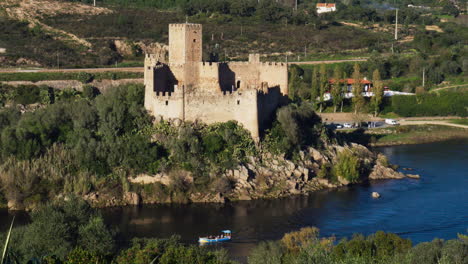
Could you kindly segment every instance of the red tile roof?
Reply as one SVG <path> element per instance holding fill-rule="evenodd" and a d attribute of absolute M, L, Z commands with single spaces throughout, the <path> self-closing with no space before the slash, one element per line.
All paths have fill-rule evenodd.
<path fill-rule="evenodd" d="M 350 78 L 346 78 L 348 79 L 341 79 L 340 82 L 344 83 L 346 80 L 346 84 L 350 85 L 354 84 L 354 79 Z M 364 79 L 361 79 L 360 82 L 362 84 L 372 84 L 372 82 L 368 80 Z M 331 84 L 335 83 L 335 80 L 334 79 L 330 79 L 329 82 Z"/>
<path fill-rule="evenodd" d="M 330 8 L 335 7 L 335 4 L 333 3 L 327 4 L 329 3 L 317 3 L 316 7 L 318 8 L 319 7 L 323 7 Z"/>

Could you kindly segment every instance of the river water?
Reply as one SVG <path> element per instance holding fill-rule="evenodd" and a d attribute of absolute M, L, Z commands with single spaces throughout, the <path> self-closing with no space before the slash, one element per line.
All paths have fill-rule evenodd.
<path fill-rule="evenodd" d="M 314 193 L 308 196 L 298 196 L 284 199 L 237 202 L 224 205 L 212 204 L 174 205 L 147 205 L 139 207 L 108 208 L 101 211 L 108 223 L 118 227 L 122 234 L 122 242 L 134 237 L 167 237 L 177 233 L 185 243 L 196 243 L 198 236 L 209 234 L 215 234 L 224 229 L 231 229 L 233 233 L 233 241 L 216 247 L 226 247 L 234 258 L 243 259 L 252 247 L 262 240 L 280 239 L 285 233 L 307 226 L 317 226 L 322 236 L 350 237 L 354 233 L 370 234 L 379 230 L 396 233 L 415 242 L 429 241 L 435 238 L 451 239 L 456 237 L 458 233 L 466 233 L 468 228 L 468 139 L 416 145 L 384 147 L 377 149 L 389 157 L 391 162 L 405 168 L 412 168 L 411 174 L 420 174 L 422 179 L 386 180 L 366 185 L 348 187 L 337 190 Z M 0 210 L 0 228 L 4 229 L 7 219 L 6 212 Z M 370 194 L 375 191 L 381 194 L 381 199 L 373 199 Z"/>

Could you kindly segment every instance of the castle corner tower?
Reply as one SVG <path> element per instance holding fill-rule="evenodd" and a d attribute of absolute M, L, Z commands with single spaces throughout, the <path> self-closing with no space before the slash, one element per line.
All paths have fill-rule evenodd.
<path fill-rule="evenodd" d="M 184 24 L 169 24 L 169 64 L 183 64 L 197 62 L 202 62 L 202 24 L 197 24 L 186 23 Z"/>

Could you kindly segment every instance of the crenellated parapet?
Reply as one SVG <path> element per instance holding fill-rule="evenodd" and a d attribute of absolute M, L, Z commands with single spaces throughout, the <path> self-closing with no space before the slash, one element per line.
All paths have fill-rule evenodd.
<path fill-rule="evenodd" d="M 169 63 L 163 63 L 160 59 L 158 54 L 145 54 L 145 107 L 152 115 L 161 117 L 165 119 L 198 120 L 208 123 L 236 120 L 251 132 L 254 138 L 258 138 L 263 127 L 267 127 L 266 123 L 271 117 L 287 96 L 287 87 L 288 83 L 287 64 L 280 62 L 260 62 L 261 54 L 249 54 L 249 61 L 224 63 L 214 62 L 203 62 L 202 57 L 202 25 L 185 23 L 183 24 L 169 24 Z"/>

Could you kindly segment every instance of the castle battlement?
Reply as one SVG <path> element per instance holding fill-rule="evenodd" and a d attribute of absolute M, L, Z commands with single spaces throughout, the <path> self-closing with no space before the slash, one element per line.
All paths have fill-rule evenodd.
<path fill-rule="evenodd" d="M 207 62 L 202 60 L 202 25 L 189 23 L 169 24 L 169 61 L 165 63 L 161 62 L 158 55 L 148 54 L 145 57 L 145 108 L 155 116 L 160 116 L 165 119 L 198 120 L 208 123 L 236 120 L 252 133 L 253 138 L 258 138 L 261 131 L 272 118 L 276 109 L 283 104 L 288 92 L 288 79 L 287 64 L 280 62 L 260 62 L 260 54 L 249 54 L 249 61 L 235 62 Z"/>
<path fill-rule="evenodd" d="M 192 29 L 201 29 L 202 27 L 202 25 L 201 24 L 189 23 L 171 23 L 173 24 L 169 24 L 169 28 L 177 28 L 181 29 L 185 28 Z"/>

